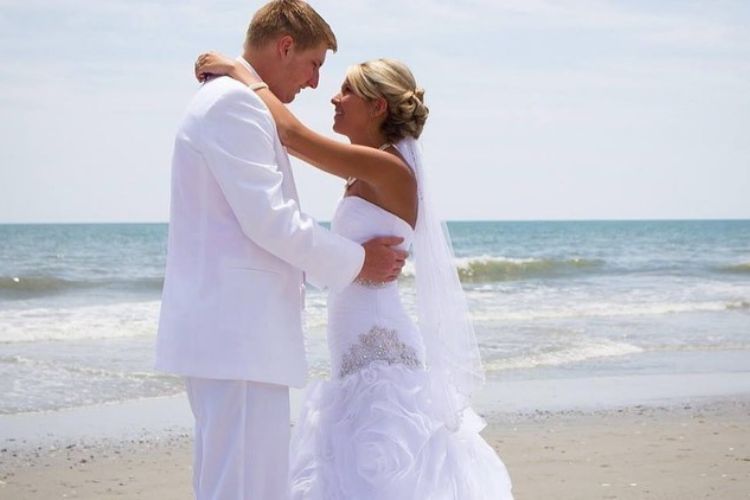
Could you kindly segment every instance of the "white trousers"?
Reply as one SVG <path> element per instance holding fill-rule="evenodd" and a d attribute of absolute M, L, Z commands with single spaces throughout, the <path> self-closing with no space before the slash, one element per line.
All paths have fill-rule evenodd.
<path fill-rule="evenodd" d="M 187 393 L 195 420 L 193 484 L 196 500 L 287 500 L 289 496 L 288 470 L 290 429 L 289 411 L 289 390 L 287 386 L 247 381 L 186 378 Z"/>

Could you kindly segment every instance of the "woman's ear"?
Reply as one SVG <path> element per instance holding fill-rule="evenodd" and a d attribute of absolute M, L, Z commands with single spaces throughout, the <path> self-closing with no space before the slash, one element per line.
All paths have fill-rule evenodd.
<path fill-rule="evenodd" d="M 371 110 L 373 117 L 377 117 L 384 116 L 388 110 L 388 106 L 387 101 L 381 97 L 374 100 L 372 110 Z"/>

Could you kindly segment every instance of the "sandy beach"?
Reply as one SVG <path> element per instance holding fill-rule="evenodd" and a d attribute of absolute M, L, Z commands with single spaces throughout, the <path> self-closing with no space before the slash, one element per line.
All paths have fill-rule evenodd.
<path fill-rule="evenodd" d="M 750 499 L 750 397 L 739 397 L 694 401 L 668 406 L 631 406 L 603 411 L 542 411 L 507 414 L 487 414 L 488 426 L 482 433 L 501 455 L 511 474 L 517 499 L 729 499 Z M 83 499 L 125 498 L 162 500 L 191 498 L 191 438 L 189 427 L 178 426 L 157 431 L 142 429 L 118 440 L 110 437 L 44 438 L 4 438 L 0 452 L 0 499 L 24 499 L 78 498 Z M 33 415 L 25 422 L 35 425 Z"/>

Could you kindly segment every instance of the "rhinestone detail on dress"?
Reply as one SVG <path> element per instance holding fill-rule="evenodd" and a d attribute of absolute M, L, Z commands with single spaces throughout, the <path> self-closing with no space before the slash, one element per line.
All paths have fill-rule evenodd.
<path fill-rule="evenodd" d="M 359 342 L 352 346 L 342 359 L 342 364 L 339 374 L 341 378 L 361 369 L 375 361 L 386 361 L 389 365 L 396 364 L 402 364 L 411 368 L 418 368 L 422 366 L 415 349 L 399 340 L 396 330 L 392 330 L 376 326 L 367 333 L 359 335 Z"/>

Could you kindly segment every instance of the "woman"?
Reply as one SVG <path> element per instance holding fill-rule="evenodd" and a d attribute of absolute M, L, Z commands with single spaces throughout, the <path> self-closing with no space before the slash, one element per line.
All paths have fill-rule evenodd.
<path fill-rule="evenodd" d="M 411 321 L 402 304 L 397 283 L 356 282 L 341 291 L 328 294 L 328 337 L 333 379 L 310 386 L 292 439 L 290 473 L 292 499 L 417 499 L 496 500 L 512 498 L 511 485 L 505 466 L 478 433 L 485 424 L 469 407 L 472 392 L 483 379 L 477 346 L 449 243 L 429 201 L 421 166 L 421 154 L 416 143 L 429 113 L 409 68 L 395 60 L 379 59 L 350 67 L 339 93 L 331 101 L 335 109 L 333 130 L 349 138 L 351 145 L 337 143 L 308 129 L 253 75 L 235 61 L 216 54 L 202 54 L 196 66 L 196 76 L 228 75 L 254 88 L 273 114 L 280 138 L 290 152 L 325 171 L 347 179 L 345 193 L 336 210 L 330 229 L 359 243 L 377 235 L 394 235 L 404 237 L 403 248 L 413 247 L 416 258 L 416 279 L 419 328 Z"/>

